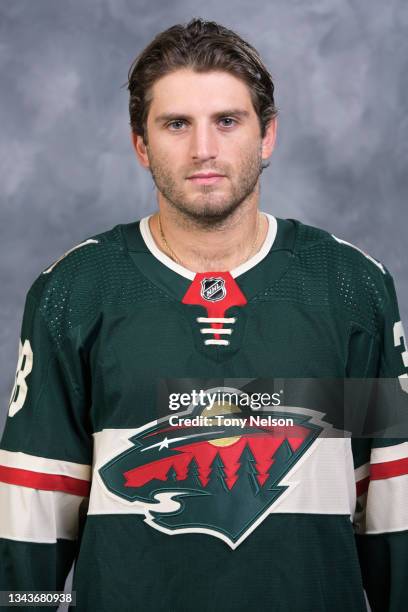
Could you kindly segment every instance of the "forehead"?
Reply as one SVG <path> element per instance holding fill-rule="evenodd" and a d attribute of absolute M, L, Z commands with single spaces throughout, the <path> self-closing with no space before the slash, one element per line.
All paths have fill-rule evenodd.
<path fill-rule="evenodd" d="M 248 87 L 244 81 L 225 71 L 214 71 L 202 73 L 195 72 L 191 69 L 179 69 L 157 80 L 152 87 L 151 94 L 152 98 L 149 115 L 153 118 L 162 112 L 187 112 L 191 113 L 204 111 L 209 114 L 225 108 L 234 108 L 238 106 L 243 109 L 255 112 Z"/>

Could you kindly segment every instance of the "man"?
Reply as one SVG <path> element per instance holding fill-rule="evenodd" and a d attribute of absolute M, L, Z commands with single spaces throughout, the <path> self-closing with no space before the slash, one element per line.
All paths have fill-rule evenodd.
<path fill-rule="evenodd" d="M 405 398 L 408 360 L 392 279 L 382 264 L 326 231 L 259 212 L 259 178 L 275 145 L 277 123 L 272 80 L 255 50 L 234 33 L 215 23 L 194 20 L 185 26 L 175 26 L 157 36 L 136 60 L 129 74 L 131 138 L 139 162 L 150 171 L 157 188 L 158 212 L 137 222 L 121 225 L 81 243 L 41 273 L 27 295 L 16 378 L 0 452 L 2 589 L 14 590 L 60 590 L 74 558 L 77 611 L 180 610 L 365 611 L 364 587 L 373 611 L 403 611 L 407 595 L 407 441 L 322 436 L 330 406 L 291 404 L 273 380 L 388 377 L 398 382 L 398 393 Z M 278 427 L 268 420 L 253 426 L 245 397 L 270 398 L 261 415 L 279 417 Z"/>

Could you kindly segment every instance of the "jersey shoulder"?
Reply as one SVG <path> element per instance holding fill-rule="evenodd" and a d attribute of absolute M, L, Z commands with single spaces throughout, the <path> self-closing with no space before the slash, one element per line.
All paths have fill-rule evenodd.
<path fill-rule="evenodd" d="M 310 302 L 320 300 L 321 304 L 336 308 L 337 312 L 348 320 L 361 325 L 374 334 L 378 333 L 385 307 L 394 299 L 394 289 L 393 280 L 386 266 L 358 246 L 326 230 L 294 220 L 297 230 L 293 250 L 297 279 L 302 281 L 299 286 L 310 287 Z"/>
<path fill-rule="evenodd" d="M 102 311 L 113 306 L 126 308 L 130 304 L 142 300 L 156 300 L 163 299 L 162 292 L 148 281 L 134 263 L 129 255 L 122 233 L 123 225 L 117 225 L 111 229 L 87 238 L 71 248 L 43 271 L 33 283 L 27 295 L 36 304 L 56 341 L 62 340 L 72 329 L 85 322 L 93 320 L 100 315 Z"/>
<path fill-rule="evenodd" d="M 384 264 L 355 244 L 326 230 L 311 225 L 305 224 L 297 220 L 293 220 L 297 227 L 296 238 L 294 246 L 294 253 L 299 256 L 308 258 L 317 266 L 321 265 L 323 258 L 326 263 L 334 264 L 335 270 L 346 273 L 348 267 L 354 270 L 365 271 L 375 276 L 378 283 L 383 283 L 386 276 L 391 276 Z"/>
<path fill-rule="evenodd" d="M 49 286 L 54 286 L 58 283 L 71 288 L 73 283 L 87 282 L 92 286 L 98 282 L 101 268 L 110 268 L 113 260 L 119 257 L 124 250 L 119 225 L 111 229 L 88 237 L 73 246 L 60 256 L 40 273 L 31 286 L 28 293 L 32 298 L 40 300 Z"/>

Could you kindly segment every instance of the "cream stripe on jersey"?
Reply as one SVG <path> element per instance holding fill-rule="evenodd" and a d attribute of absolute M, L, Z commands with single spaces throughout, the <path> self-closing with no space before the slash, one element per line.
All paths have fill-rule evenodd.
<path fill-rule="evenodd" d="M 90 481 L 91 477 L 91 466 L 77 463 L 59 460 L 40 457 L 20 452 L 16 452 L 0 450 L 0 466 L 8 467 L 49 474 L 62 475 L 84 480 Z"/>
<path fill-rule="evenodd" d="M 8 484 L 0 482 L 0 496 L 2 500 L 0 510 L 0 538 L 25 542 L 46 543 L 56 543 L 56 539 L 76 540 L 78 532 L 78 519 L 79 507 L 84 498 L 79 496 L 57 491 L 44 491 L 21 486 Z"/>
<path fill-rule="evenodd" d="M 380 463 L 402 459 L 408 458 L 408 442 L 401 442 L 401 443 L 386 447 L 382 447 L 374 448 L 371 451 L 370 463 Z"/>
<path fill-rule="evenodd" d="M 366 521 L 365 533 L 370 534 L 394 532 L 408 530 L 408 475 L 402 475 L 390 478 L 370 481 L 367 498 Z"/>

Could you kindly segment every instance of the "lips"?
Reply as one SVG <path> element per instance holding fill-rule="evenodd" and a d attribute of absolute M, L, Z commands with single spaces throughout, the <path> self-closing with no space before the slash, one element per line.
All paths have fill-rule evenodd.
<path fill-rule="evenodd" d="M 203 178 L 222 177 L 224 176 L 217 173 L 197 173 L 199 174 L 195 174 L 188 177 L 190 179 Z"/>
<path fill-rule="evenodd" d="M 191 183 L 201 185 L 210 185 L 222 181 L 225 177 L 222 175 L 215 173 L 208 173 L 204 174 L 202 173 L 198 173 L 187 178 Z"/>

